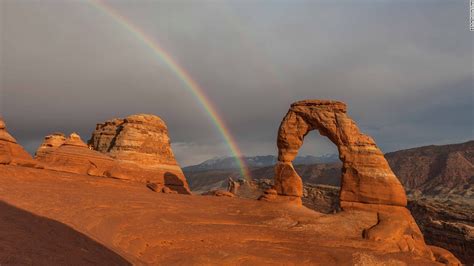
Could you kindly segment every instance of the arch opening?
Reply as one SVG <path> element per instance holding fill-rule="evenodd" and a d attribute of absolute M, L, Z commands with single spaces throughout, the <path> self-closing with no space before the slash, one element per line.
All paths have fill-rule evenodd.
<path fill-rule="evenodd" d="M 339 153 L 337 147 L 330 139 L 323 135 L 316 129 L 310 131 L 303 137 L 303 143 L 298 152 L 297 156 L 293 162 L 293 166 L 303 182 L 303 189 L 302 202 L 304 206 L 322 213 L 335 213 L 340 211 L 339 200 L 342 175 L 342 163 L 339 157 Z"/>

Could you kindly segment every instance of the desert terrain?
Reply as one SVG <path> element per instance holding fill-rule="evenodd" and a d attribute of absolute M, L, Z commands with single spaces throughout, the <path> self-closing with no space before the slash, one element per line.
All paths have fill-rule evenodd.
<path fill-rule="evenodd" d="M 7 265 L 37 264 L 42 265 L 126 265 L 201 265 L 205 264 L 244 265 L 433 265 L 440 264 L 459 265 L 460 261 L 448 250 L 426 244 L 424 237 L 407 206 L 407 197 L 403 187 L 372 138 L 360 132 L 356 124 L 346 113 L 346 105 L 341 102 L 322 100 L 307 100 L 294 103 L 283 120 L 279 130 L 278 140 L 279 156 L 275 168 L 274 180 L 261 190 L 247 190 L 245 196 L 236 184 L 228 191 L 216 190 L 200 195 L 191 192 L 185 176 L 174 157 L 166 124 L 157 116 L 144 114 L 132 115 L 122 119 L 114 119 L 98 124 L 87 145 L 76 132 L 67 137 L 59 132 L 46 136 L 33 159 L 7 130 L 6 124 L 0 119 L 0 183 L 1 219 L 0 263 Z M 312 130 L 318 130 L 338 146 L 343 163 L 340 192 L 333 212 L 308 208 L 308 190 L 292 164 L 305 135 Z M 313 196 L 313 203 L 324 205 L 326 200 L 317 201 Z"/>
<path fill-rule="evenodd" d="M 364 240 L 361 235 L 362 230 L 377 223 L 377 215 L 364 212 L 345 212 L 334 215 L 322 214 L 300 206 L 284 205 L 238 198 L 170 194 L 156 193 L 142 185 L 116 180 L 45 170 L 40 170 L 9 166 L 0 166 L 1 214 L 1 240 L 0 256 L 2 265 L 38 264 L 43 265 L 61 264 L 76 265 L 92 264 L 111 265 L 177 264 L 182 265 L 222 264 L 287 264 L 344 265 L 369 265 L 373 263 L 386 262 L 398 265 L 418 265 L 435 264 L 432 260 L 399 252 L 395 246 L 385 246 L 375 241 Z"/>

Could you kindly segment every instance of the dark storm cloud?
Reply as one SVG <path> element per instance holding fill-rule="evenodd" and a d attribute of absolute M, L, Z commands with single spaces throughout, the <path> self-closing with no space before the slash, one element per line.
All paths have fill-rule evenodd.
<path fill-rule="evenodd" d="M 473 138 L 473 40 L 467 24 L 468 7 L 465 1 L 188 1 L 110 1 L 110 5 L 160 42 L 198 82 L 219 111 L 245 154 L 275 154 L 276 129 L 292 101 L 308 98 L 327 98 L 343 100 L 349 104 L 350 115 L 357 121 L 363 130 L 373 136 L 384 151 L 428 144 L 458 142 Z M 7 1 L 0 4 L 3 10 L 0 27 L 2 35 L 0 109 L 12 132 L 30 151 L 34 151 L 44 135 L 54 131 L 79 132 L 86 140 L 97 122 L 134 113 L 152 113 L 160 115 L 168 124 L 175 152 L 182 164 L 195 163 L 213 156 L 227 154 L 226 147 L 211 121 L 193 96 L 162 61 L 134 35 L 104 13 L 86 2 L 76 1 Z M 303 147 L 302 154 L 319 154 L 334 151 L 334 145 L 313 133 Z"/>

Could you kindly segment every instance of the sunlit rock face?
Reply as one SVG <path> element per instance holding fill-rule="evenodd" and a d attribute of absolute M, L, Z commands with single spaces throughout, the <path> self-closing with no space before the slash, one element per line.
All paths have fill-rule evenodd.
<path fill-rule="evenodd" d="M 43 143 L 37 150 L 36 158 L 46 169 L 102 177 L 107 177 L 138 182 L 154 187 L 154 191 L 166 193 L 171 192 L 186 194 L 191 194 L 185 177 L 172 152 L 166 124 L 158 117 L 151 115 L 133 115 L 123 119 L 113 119 L 98 125 L 87 145 L 76 132 L 66 138 L 61 134 L 53 134 L 46 137 Z"/>
<path fill-rule="evenodd" d="M 293 181 L 289 184 L 280 173 L 282 164 L 291 164 L 303 143 L 304 138 L 311 130 L 318 130 L 320 134 L 327 137 L 337 146 L 342 164 L 341 190 L 340 197 L 341 202 L 354 202 L 400 206 L 406 206 L 407 201 L 404 189 L 390 168 L 382 153 L 372 138 L 360 132 L 356 124 L 347 114 L 347 108 L 345 104 L 337 101 L 321 100 L 307 100 L 293 103 L 290 109 L 280 125 L 277 143 L 279 151 L 279 163 L 276 167 L 276 176 L 280 177 L 275 182 L 277 192 L 282 195 L 295 196 L 301 197 L 302 189 L 300 182 L 295 178 L 296 172 L 291 172 L 288 167 L 284 168 Z M 286 191 L 292 191 L 291 195 Z"/>
<path fill-rule="evenodd" d="M 40 158 L 45 156 L 53 151 L 58 148 L 66 142 L 66 136 L 62 133 L 58 132 L 52 134 L 45 137 L 43 142 L 37 150 L 35 154 L 35 158 Z"/>
<path fill-rule="evenodd" d="M 115 162 L 112 158 L 96 151 L 91 150 L 78 134 L 73 133 L 67 138 L 62 138 L 59 134 L 47 136 L 37 152 L 36 158 L 43 166 L 46 169 L 65 172 L 95 176 L 106 177 L 105 173 L 112 168 Z"/>
<path fill-rule="evenodd" d="M 129 116 L 123 119 L 112 119 L 97 125 L 88 144 L 93 149 L 109 156 L 121 162 L 120 167 L 111 170 L 108 174 L 114 177 L 125 179 L 129 179 L 132 175 L 144 182 L 156 182 L 181 193 L 190 193 L 186 179 L 179 165 L 175 159 L 171 146 L 167 127 L 163 120 L 158 116 L 146 114 L 138 114 Z"/>
<path fill-rule="evenodd" d="M 23 147 L 17 143 L 16 139 L 9 134 L 4 120 L 0 116 L 0 164 L 8 165 L 31 166 L 37 166 L 36 162 L 33 159 L 29 153 L 25 151 Z"/>

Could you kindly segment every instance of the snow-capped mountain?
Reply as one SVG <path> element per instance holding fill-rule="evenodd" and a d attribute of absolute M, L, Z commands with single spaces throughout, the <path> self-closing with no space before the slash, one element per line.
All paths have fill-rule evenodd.
<path fill-rule="evenodd" d="M 216 157 L 205 161 L 197 165 L 189 166 L 183 168 L 184 171 L 195 171 L 214 170 L 231 169 L 235 169 L 239 168 L 238 164 L 235 159 L 235 157 Z M 298 156 L 293 162 L 294 165 L 305 165 L 319 163 L 331 163 L 340 161 L 336 154 L 327 154 L 320 156 L 313 156 L 309 155 L 303 156 Z M 267 155 L 263 156 L 258 156 L 242 157 L 247 166 L 251 168 L 265 167 L 274 165 L 277 161 L 277 157 L 272 155 Z"/>

